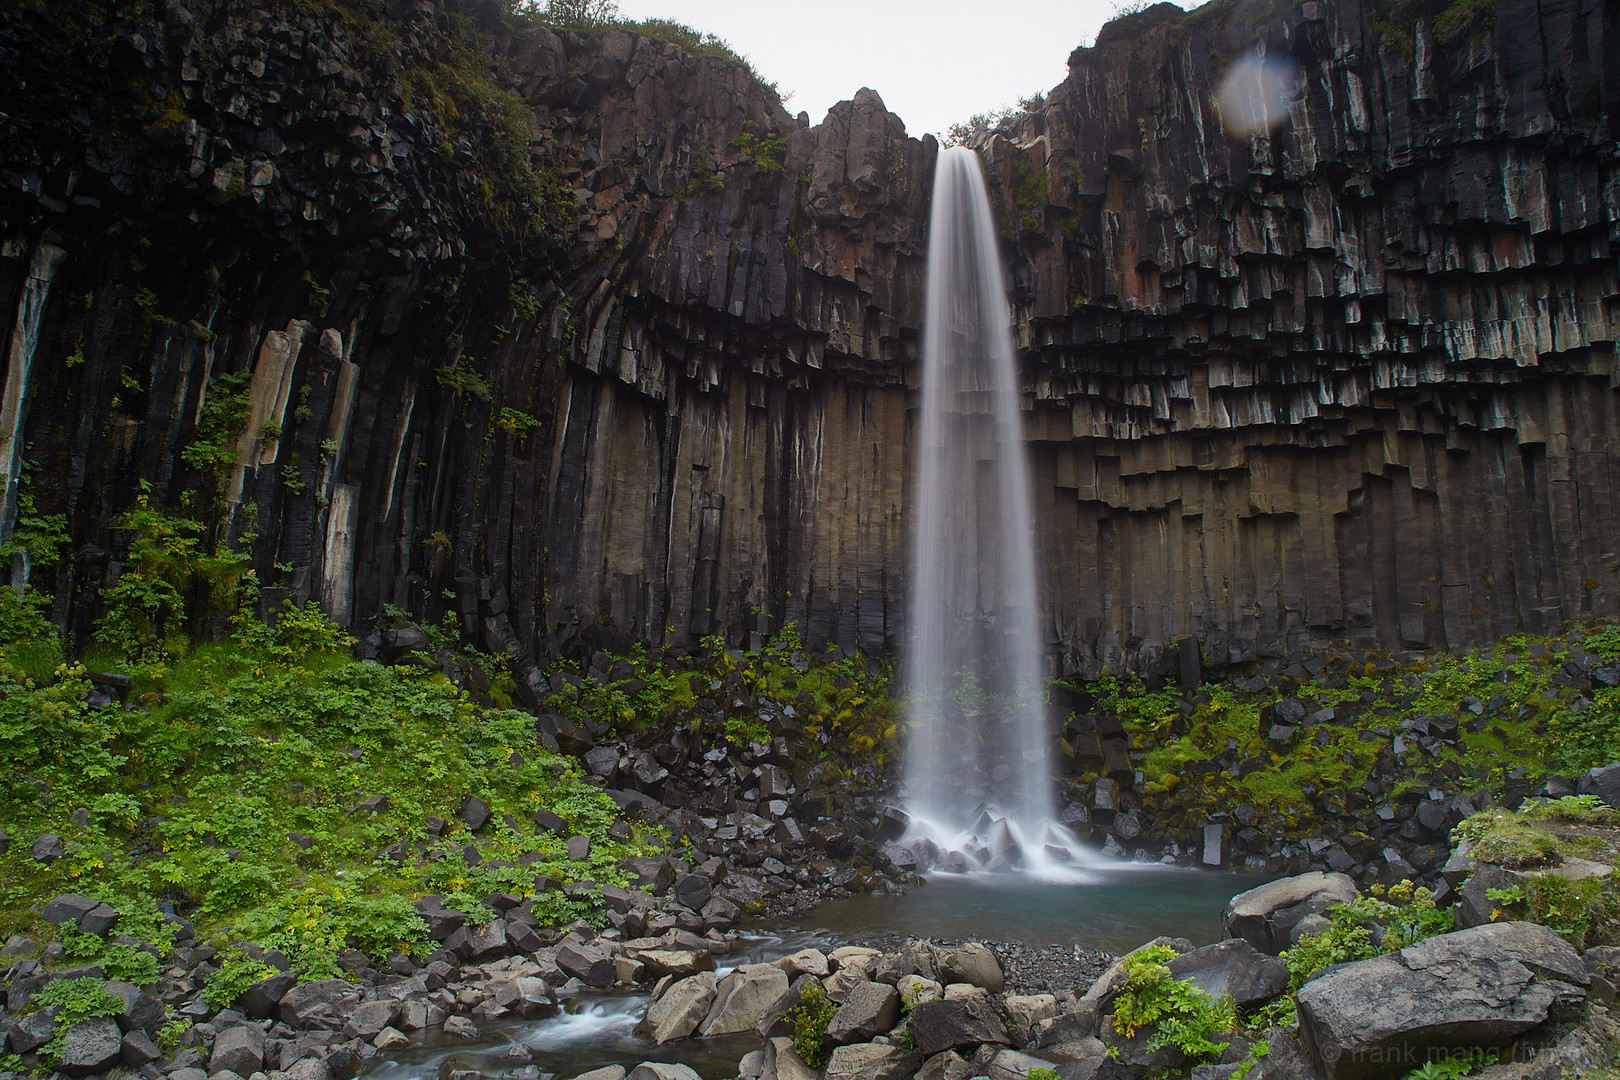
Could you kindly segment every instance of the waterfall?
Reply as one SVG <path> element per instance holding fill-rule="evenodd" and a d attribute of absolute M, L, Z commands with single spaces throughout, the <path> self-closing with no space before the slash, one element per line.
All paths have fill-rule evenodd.
<path fill-rule="evenodd" d="M 923 342 L 922 397 L 908 619 L 906 787 L 919 868 L 935 862 L 944 869 L 1010 869 L 1065 857 L 1065 852 L 1050 850 L 1055 800 L 1047 755 L 1040 611 L 1036 588 L 1034 520 L 1010 320 L 995 227 L 976 153 L 960 146 L 942 151 L 937 164 L 930 226 Z"/>

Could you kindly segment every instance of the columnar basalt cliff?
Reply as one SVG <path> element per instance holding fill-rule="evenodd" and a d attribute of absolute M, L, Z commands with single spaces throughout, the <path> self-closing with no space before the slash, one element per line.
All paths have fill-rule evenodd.
<path fill-rule="evenodd" d="M 908 452 L 933 141 L 912 139 L 868 90 L 811 127 L 736 66 L 621 31 L 583 36 L 515 25 L 493 1 L 154 0 L 117 13 L 23 0 L 0 18 L 0 333 L 7 359 L 0 455 L 10 466 L 6 527 L 27 493 L 37 514 L 67 513 L 74 541 L 67 561 L 36 576 L 81 629 L 129 543 L 116 521 L 147 483 L 156 501 L 191 504 L 217 537 L 247 537 L 269 594 L 319 599 L 337 618 L 363 628 L 387 602 L 460 619 L 486 645 L 532 658 L 552 650 L 749 638 L 796 620 L 809 640 L 882 651 L 902 641 Z M 1368 5 L 1221 1 L 1191 14 L 1165 4 L 1112 24 L 1036 112 L 979 139 L 999 195 L 1028 384 L 1050 649 L 1059 670 L 1158 664 L 1183 640 L 1220 663 L 1337 640 L 1447 648 L 1618 608 L 1615 242 L 1620 241 L 1620 25 L 1600 0 L 1501 0 L 1494 19 L 1438 40 L 1428 18 L 1396 23 Z M 1288 74 L 1279 127 L 1236 141 L 1222 130 L 1213 91 L 1256 50 Z M 246 415 L 225 437 L 198 421 L 241 371 Z"/>

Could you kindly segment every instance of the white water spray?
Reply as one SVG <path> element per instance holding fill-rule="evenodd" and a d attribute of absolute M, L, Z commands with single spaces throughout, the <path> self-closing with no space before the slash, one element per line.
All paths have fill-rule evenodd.
<path fill-rule="evenodd" d="M 1073 839 L 1053 821 L 1055 799 L 1047 753 L 1039 605 L 1036 588 L 1034 523 L 1010 320 L 993 219 L 975 152 L 959 147 L 942 151 L 937 164 L 931 217 L 923 343 L 922 408 L 910 605 L 911 646 L 905 675 L 909 693 L 907 767 L 908 805 L 919 869 L 1010 869 L 1066 862 Z"/>

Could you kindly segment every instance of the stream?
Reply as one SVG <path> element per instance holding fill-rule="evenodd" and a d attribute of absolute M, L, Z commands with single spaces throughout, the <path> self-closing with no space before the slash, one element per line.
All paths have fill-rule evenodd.
<path fill-rule="evenodd" d="M 1232 896 L 1264 882 L 1253 875 L 1125 864 L 1066 882 L 1045 882 L 1023 875 L 932 875 L 926 884 L 899 896 L 861 895 L 830 901 L 791 923 L 764 924 L 741 951 L 716 957 L 720 974 L 743 963 L 767 962 L 807 947 L 830 949 L 844 943 L 893 943 L 917 937 L 951 940 L 1020 941 L 1027 946 L 1125 951 L 1162 934 L 1189 938 L 1196 946 L 1220 939 L 1220 911 Z M 647 993 L 590 993 L 568 999 L 559 1015 L 523 1020 L 480 1022 L 482 1038 L 470 1041 L 447 1037 L 437 1029 L 365 1069 L 360 1080 L 448 1080 L 457 1071 L 530 1080 L 569 1077 L 614 1063 L 629 1067 L 646 1060 L 684 1063 L 708 1080 L 735 1077 L 739 1058 L 762 1045 L 757 1037 L 678 1040 L 659 1047 L 633 1032 L 647 1005 Z"/>

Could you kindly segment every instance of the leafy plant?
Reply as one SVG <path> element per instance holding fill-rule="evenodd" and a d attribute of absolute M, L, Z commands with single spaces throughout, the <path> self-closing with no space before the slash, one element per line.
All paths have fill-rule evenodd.
<path fill-rule="evenodd" d="M 172 1055 L 181 1047 L 181 1041 L 186 1033 L 193 1025 L 193 1021 L 185 1016 L 168 1021 L 160 1027 L 156 1040 L 159 1046 L 167 1054 Z"/>
<path fill-rule="evenodd" d="M 1188 981 L 1174 978 L 1167 963 L 1177 955 L 1169 946 L 1155 945 L 1138 950 L 1123 961 L 1127 981 L 1114 1000 L 1114 1026 L 1116 1033 L 1130 1039 L 1143 1030 L 1153 1030 L 1145 1046 L 1150 1052 L 1170 1045 L 1194 1060 L 1219 1056 L 1228 1043 L 1211 1041 L 1211 1036 L 1232 1029 L 1236 1022 L 1236 1006 L 1230 998 L 1215 999 Z"/>
<path fill-rule="evenodd" d="M 101 593 L 107 611 L 96 623 L 96 639 L 132 659 L 152 660 L 173 658 L 184 641 L 188 591 L 199 590 L 205 603 L 215 610 L 230 611 L 239 605 L 248 556 L 223 547 L 210 554 L 201 546 L 202 523 L 194 519 L 171 515 L 151 504 L 148 491 L 142 490 L 135 507 L 117 519 L 117 528 L 134 533 L 122 571 L 116 582 Z"/>
<path fill-rule="evenodd" d="M 838 1008 L 837 1004 L 830 1000 L 822 986 L 812 982 L 806 986 L 799 1004 L 781 1015 L 792 1027 L 792 1044 L 800 1058 L 811 1068 L 818 1071 L 826 1067 L 832 1050 L 827 1038 L 827 1029 Z"/>
<path fill-rule="evenodd" d="M 1499 1054 L 1495 1051 L 1474 1050 L 1464 1054 L 1457 1054 L 1430 1060 L 1405 1074 L 1402 1080 L 1450 1080 L 1469 1075 L 1481 1068 L 1496 1064 Z"/>
<path fill-rule="evenodd" d="M 1288 993 L 1292 995 L 1321 970 L 1333 965 L 1366 959 L 1400 950 L 1419 941 L 1451 931 L 1456 921 L 1453 911 L 1436 906 L 1429 890 L 1404 880 L 1386 889 L 1377 884 L 1351 902 L 1333 905 L 1328 912 L 1328 925 L 1314 934 L 1307 935 L 1280 956 L 1290 977 Z"/>
<path fill-rule="evenodd" d="M 501 429 L 521 435 L 540 425 L 540 421 L 528 413 L 507 407 L 503 407 L 497 414 L 496 423 Z"/>
<path fill-rule="evenodd" d="M 435 370 L 434 376 L 436 382 L 456 395 L 474 398 L 486 402 L 491 399 L 492 391 L 490 384 L 486 378 L 473 369 L 471 357 L 462 356 L 451 363 Z"/>
<path fill-rule="evenodd" d="M 54 1037 L 39 1050 L 39 1056 L 46 1061 L 59 1061 L 63 1052 L 63 1038 L 69 1028 L 85 1019 L 116 1016 L 124 1009 L 123 1001 L 106 990 L 103 980 L 92 978 L 54 979 L 47 983 L 29 999 L 27 1008 L 32 1011 L 55 1006 L 58 1010 L 53 1022 Z"/>
<path fill-rule="evenodd" d="M 223 498 L 226 480 L 237 459 L 237 444 L 245 429 L 250 411 L 251 372 L 234 372 L 218 376 L 209 384 L 200 409 L 192 441 L 180 452 L 182 460 L 199 471 L 204 487 L 216 501 Z"/>
<path fill-rule="evenodd" d="M 66 514 L 42 514 L 37 511 L 33 492 L 20 491 L 17 497 L 16 517 L 12 533 L 0 547 L 0 558 L 8 561 L 20 554 L 25 554 L 33 567 L 48 568 L 60 564 L 62 549 L 71 541 Z"/>
<path fill-rule="evenodd" d="M 261 961 L 255 960 L 241 953 L 233 953 L 208 977 L 201 990 L 202 996 L 217 1008 L 228 1008 L 252 985 L 276 974 L 277 969 Z"/>

